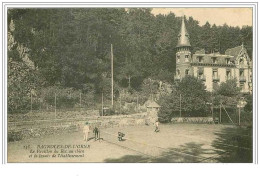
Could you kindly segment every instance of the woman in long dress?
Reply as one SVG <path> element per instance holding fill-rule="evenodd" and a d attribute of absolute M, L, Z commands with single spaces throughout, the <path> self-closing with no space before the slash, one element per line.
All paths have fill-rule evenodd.
<path fill-rule="evenodd" d="M 89 123 L 87 122 L 86 122 L 83 128 L 84 140 L 85 141 L 87 142 L 88 140 L 88 136 L 90 129 Z"/>

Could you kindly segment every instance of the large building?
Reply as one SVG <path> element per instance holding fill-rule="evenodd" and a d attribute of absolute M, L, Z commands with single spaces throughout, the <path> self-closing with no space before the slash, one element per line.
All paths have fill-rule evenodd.
<path fill-rule="evenodd" d="M 176 81 L 180 80 L 187 75 L 192 75 L 202 80 L 206 86 L 208 91 L 212 91 L 221 83 L 231 79 L 236 79 L 238 85 L 241 89 L 241 93 L 252 93 L 252 62 L 249 57 L 246 49 L 243 44 L 240 46 L 225 50 L 225 54 L 216 53 L 206 54 L 204 50 L 196 51 L 192 56 L 191 51 L 191 46 L 189 38 L 190 38 L 185 25 L 184 18 L 182 18 L 182 23 L 180 32 L 178 36 L 178 43 L 176 47 L 176 72 L 175 79 Z"/>

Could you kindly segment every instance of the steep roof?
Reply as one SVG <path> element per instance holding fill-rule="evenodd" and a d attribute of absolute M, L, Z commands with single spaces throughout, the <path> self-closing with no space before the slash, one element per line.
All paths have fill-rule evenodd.
<path fill-rule="evenodd" d="M 182 17 L 182 23 L 180 32 L 178 36 L 178 42 L 176 47 L 190 47 L 189 35 L 186 28 L 184 20 L 184 17 Z"/>
<path fill-rule="evenodd" d="M 235 48 L 230 48 L 225 51 L 225 54 L 228 55 L 234 56 L 234 59 L 236 59 L 238 55 L 239 55 L 241 51 L 244 47 L 242 44 L 241 46 L 233 47 Z"/>
<path fill-rule="evenodd" d="M 224 64 L 228 64 L 226 58 L 227 59 L 230 59 L 228 60 L 233 61 L 234 57 L 229 55 L 224 55 L 217 53 L 206 54 L 200 53 L 195 53 L 193 56 L 193 63 L 199 63 L 199 59 L 198 61 L 197 57 L 203 57 L 203 61 L 200 63 L 205 64 L 213 64 L 213 58 L 216 58 L 216 63 L 214 63 L 215 65 L 222 64 L 222 65 Z M 232 64 L 231 61 L 229 64 Z"/>

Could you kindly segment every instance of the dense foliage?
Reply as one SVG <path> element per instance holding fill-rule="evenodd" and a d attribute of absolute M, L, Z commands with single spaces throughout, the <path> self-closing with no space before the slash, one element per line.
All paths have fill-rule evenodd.
<path fill-rule="evenodd" d="M 103 91 L 106 98 L 110 97 L 111 92 L 110 56 L 111 44 L 113 44 L 114 62 L 114 71 L 115 91 L 124 88 L 140 91 L 145 79 L 150 78 L 163 81 L 172 82 L 175 69 L 175 48 L 182 19 L 171 13 L 167 15 L 152 15 L 151 9 L 145 8 L 124 9 L 120 8 L 88 8 L 76 9 L 69 8 L 65 9 L 8 9 L 8 19 L 9 27 L 13 21 L 14 29 L 9 28 L 9 33 L 13 36 L 16 46 L 10 47 L 9 60 L 17 60 L 13 65 L 8 65 L 9 77 L 8 88 L 9 92 L 9 106 L 14 105 L 11 109 L 25 109 L 29 100 L 31 89 L 39 93 L 45 87 L 72 88 L 86 94 L 100 95 Z M 185 20 L 190 36 L 193 52 L 197 49 L 205 48 L 206 52 L 217 51 L 223 53 L 228 48 L 239 46 L 243 41 L 251 56 L 252 48 L 252 27 L 245 26 L 244 28 L 211 25 L 207 23 L 203 26 L 199 26 L 199 22 L 190 17 Z M 17 59 L 17 44 L 23 46 L 27 55 L 34 65 L 33 69 L 28 67 L 26 61 Z M 15 79 L 17 74 L 16 66 L 22 79 Z M 18 86 L 21 81 L 23 86 Z"/>
<path fill-rule="evenodd" d="M 172 117 L 175 116 L 179 117 L 180 115 L 180 110 L 182 111 L 181 116 L 206 116 L 209 111 L 208 101 L 210 100 L 210 96 L 209 92 L 206 91 L 206 87 L 201 80 L 198 79 L 192 76 L 187 76 L 180 81 L 180 82 L 175 84 L 173 92 L 167 96 L 165 96 L 161 97 L 160 102 L 161 108 L 158 115 L 161 122 L 169 122 Z"/>

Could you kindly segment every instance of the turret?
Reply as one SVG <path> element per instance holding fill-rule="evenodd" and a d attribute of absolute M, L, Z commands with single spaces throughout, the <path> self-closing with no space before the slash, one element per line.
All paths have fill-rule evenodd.
<path fill-rule="evenodd" d="M 178 36 L 178 42 L 176 48 L 176 71 L 175 80 L 179 80 L 185 76 L 185 75 L 189 75 L 191 71 L 190 72 L 191 54 L 191 46 L 189 38 L 190 38 L 185 25 L 184 17 L 182 17 L 182 23 L 180 32 Z"/>

